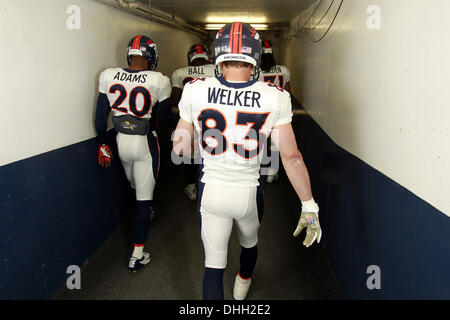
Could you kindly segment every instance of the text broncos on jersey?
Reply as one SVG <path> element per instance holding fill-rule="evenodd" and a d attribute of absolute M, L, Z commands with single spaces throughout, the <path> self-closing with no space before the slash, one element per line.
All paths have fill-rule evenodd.
<path fill-rule="evenodd" d="M 208 103 L 220 104 L 230 106 L 253 107 L 258 106 L 256 107 L 261 108 L 259 101 L 261 97 L 261 93 L 254 91 L 243 91 L 229 90 L 221 88 L 209 87 L 208 90 Z"/>
<path fill-rule="evenodd" d="M 131 82 L 145 83 L 147 79 L 147 74 L 132 74 L 124 72 L 117 72 L 113 79 L 114 80 L 126 81 Z"/>

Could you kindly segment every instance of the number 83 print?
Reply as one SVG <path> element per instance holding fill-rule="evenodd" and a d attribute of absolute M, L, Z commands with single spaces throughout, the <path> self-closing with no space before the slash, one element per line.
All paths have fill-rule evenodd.
<path fill-rule="evenodd" d="M 212 108 L 201 110 L 197 120 L 201 131 L 201 146 L 206 152 L 213 156 L 218 156 L 226 152 L 230 147 L 230 143 L 226 136 L 227 122 L 225 116 L 219 111 Z M 268 136 L 260 131 L 261 130 L 271 112 L 263 113 L 252 113 L 237 111 L 235 126 L 250 126 L 243 139 L 244 142 L 256 141 L 256 147 L 252 149 L 247 149 L 243 143 L 232 143 L 231 147 L 235 153 L 245 159 L 251 159 L 257 156 L 261 151 Z"/>

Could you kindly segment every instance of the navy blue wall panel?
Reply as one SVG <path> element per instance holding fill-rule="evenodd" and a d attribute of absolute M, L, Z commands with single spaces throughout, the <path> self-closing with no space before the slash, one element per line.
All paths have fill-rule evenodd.
<path fill-rule="evenodd" d="M 66 269 L 70 265 L 82 266 L 121 221 L 126 207 L 130 204 L 133 195 L 119 161 L 112 167 L 105 169 L 97 166 L 97 146 L 95 138 L 80 143 L 0 167 L 0 299 L 42 299 L 51 298 L 67 279 Z M 110 139 L 114 139 L 114 133 L 110 132 Z"/>
<path fill-rule="evenodd" d="M 306 114 L 295 117 L 294 126 L 300 148 L 310 173 L 314 196 L 319 203 L 321 223 L 324 231 L 324 244 L 337 277 L 346 298 L 359 299 L 450 299 L 450 218 L 358 158 L 336 145 L 310 116 Z M 369 265 L 378 265 L 381 270 L 381 290 L 369 290 L 366 285 L 366 281 L 369 276 L 365 271 Z"/>

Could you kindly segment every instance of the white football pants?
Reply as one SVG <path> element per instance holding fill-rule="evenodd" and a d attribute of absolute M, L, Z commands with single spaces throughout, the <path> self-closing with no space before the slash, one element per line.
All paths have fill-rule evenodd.
<path fill-rule="evenodd" d="M 226 268 L 227 260 L 228 242 L 230 237 L 234 221 L 237 227 L 239 241 L 242 247 L 247 248 L 254 247 L 258 242 L 258 231 L 262 214 L 262 188 L 258 187 L 236 187 L 222 186 L 210 184 L 204 184 L 203 186 L 200 203 L 201 225 L 201 235 L 205 252 L 205 267 L 211 268 L 222 269 Z"/>
<path fill-rule="evenodd" d="M 118 152 L 127 177 L 131 185 L 136 191 L 136 199 L 139 201 L 153 200 L 153 194 L 159 169 L 159 147 L 156 132 L 152 131 L 147 135 L 129 135 L 118 132 L 116 140 L 118 147 Z"/>

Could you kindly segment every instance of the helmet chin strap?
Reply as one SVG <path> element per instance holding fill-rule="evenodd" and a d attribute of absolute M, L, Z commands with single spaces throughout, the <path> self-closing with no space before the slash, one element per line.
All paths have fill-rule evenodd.
<path fill-rule="evenodd" d="M 222 71 L 220 66 L 220 62 L 219 64 L 216 64 L 215 69 L 215 73 L 216 77 L 218 77 L 222 76 Z"/>
<path fill-rule="evenodd" d="M 250 79 L 254 80 L 257 80 L 259 78 L 260 72 L 260 67 L 254 66 L 252 72 L 251 76 L 252 78 Z"/>
<path fill-rule="evenodd" d="M 146 59 L 147 65 L 148 68 L 146 68 L 150 71 L 154 71 L 157 67 L 157 62 L 156 60 L 153 64 L 152 61 L 150 59 Z"/>

